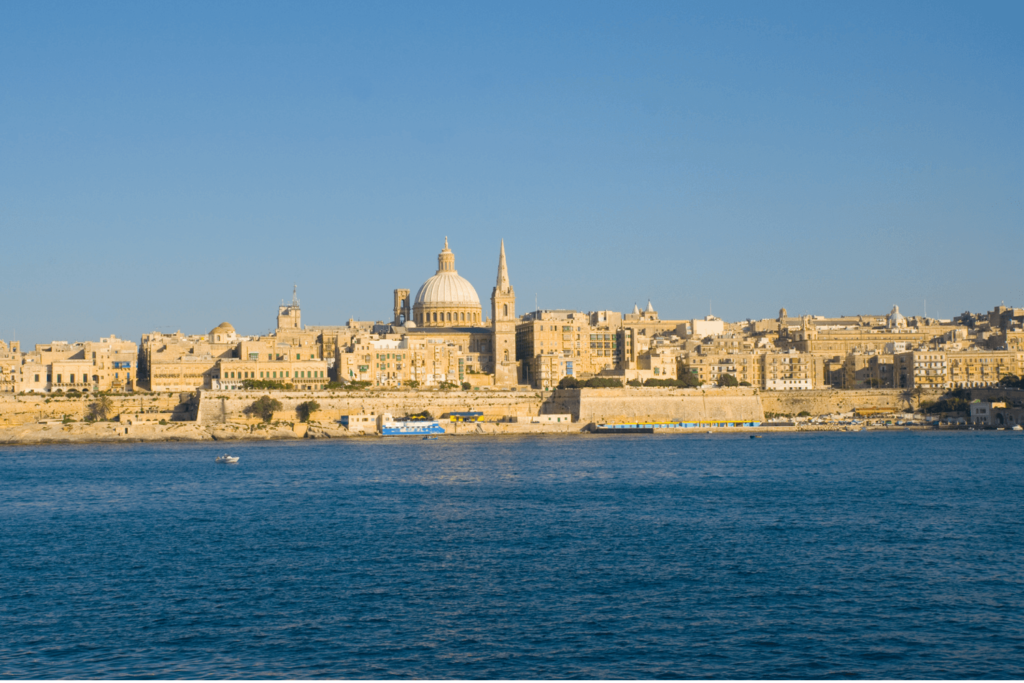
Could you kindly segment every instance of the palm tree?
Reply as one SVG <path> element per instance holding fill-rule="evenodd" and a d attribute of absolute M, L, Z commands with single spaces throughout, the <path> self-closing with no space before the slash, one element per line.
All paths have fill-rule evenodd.
<path fill-rule="evenodd" d="M 908 409 L 913 410 L 913 401 L 915 394 L 915 389 L 908 388 L 903 390 L 900 394 L 900 398 L 907 403 Z"/>
<path fill-rule="evenodd" d="M 96 401 L 88 405 L 89 411 L 86 418 L 93 421 L 98 420 L 107 420 L 113 409 L 113 404 L 111 400 L 108 396 L 98 396 Z"/>
<path fill-rule="evenodd" d="M 916 398 L 917 402 L 918 409 L 920 409 L 921 403 L 921 398 L 924 392 L 924 388 L 919 385 L 914 387 L 913 392 L 914 397 Z"/>

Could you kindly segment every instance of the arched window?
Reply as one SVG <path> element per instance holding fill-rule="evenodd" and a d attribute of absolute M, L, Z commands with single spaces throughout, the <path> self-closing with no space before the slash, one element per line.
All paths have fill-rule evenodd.
<path fill-rule="evenodd" d="M 433 313 L 433 322 L 437 322 L 437 312 Z"/>
<path fill-rule="evenodd" d="M 466 314 L 463 312 L 461 315 L 461 321 L 465 322 L 466 318 Z"/>
<path fill-rule="evenodd" d="M 508 317 L 508 306 L 506 303 L 503 307 L 503 317 Z"/>
<path fill-rule="evenodd" d="M 451 312 L 448 312 L 447 315 L 447 321 L 450 322 L 451 322 L 452 318 L 451 316 Z"/>
<path fill-rule="evenodd" d="M 504 360 L 505 362 L 509 362 L 509 351 L 506 349 L 504 352 Z"/>

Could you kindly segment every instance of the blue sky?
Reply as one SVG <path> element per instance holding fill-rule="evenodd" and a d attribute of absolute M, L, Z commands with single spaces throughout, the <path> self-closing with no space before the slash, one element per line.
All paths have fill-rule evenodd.
<path fill-rule="evenodd" d="M 716 315 L 732 320 L 775 316 L 782 305 L 793 314 L 877 313 L 898 302 L 905 313 L 947 317 L 1000 303 L 1024 305 L 1024 42 L 1024 3 L 657 3 L 15 2 L 0 5 L 0 338 L 32 343 L 93 338 L 112 333 L 132 339 L 154 329 L 200 333 L 227 319 L 245 334 L 271 329 L 278 304 L 297 282 L 306 324 L 389 318 L 394 287 L 416 288 L 433 273 L 444 236 L 449 237 L 459 271 L 474 284 L 486 307 L 496 272 L 499 241 L 504 237 L 520 314 L 534 307 L 625 310 L 650 298 L 664 318 Z"/>

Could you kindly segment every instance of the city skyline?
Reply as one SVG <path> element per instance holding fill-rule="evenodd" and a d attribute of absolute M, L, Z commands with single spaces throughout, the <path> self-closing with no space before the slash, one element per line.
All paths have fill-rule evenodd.
<path fill-rule="evenodd" d="M 675 315 L 657 306 L 657 297 L 637 299 L 630 305 L 621 309 L 609 307 L 547 306 L 540 304 L 540 298 L 536 295 L 520 295 L 516 313 L 517 319 L 534 312 L 551 311 L 574 311 L 585 313 L 607 310 L 625 314 L 637 307 L 642 311 L 651 305 L 666 320 L 700 320 L 706 316 L 722 320 L 726 323 L 775 319 L 784 308 L 793 320 L 806 316 L 825 318 L 835 318 L 855 316 L 880 317 L 887 316 L 894 305 L 909 318 L 925 318 L 949 321 L 963 313 L 982 313 L 997 305 L 1007 304 L 1013 308 L 1016 302 L 1001 300 L 985 308 L 961 311 L 955 314 L 944 316 L 928 311 L 928 301 L 921 301 L 921 311 L 914 312 L 912 307 L 898 301 L 877 310 L 831 311 L 806 311 L 790 310 L 785 304 L 762 315 L 735 319 L 723 317 L 714 311 L 714 300 L 708 300 L 706 311 Z M 279 305 L 300 304 L 299 283 L 293 283 L 289 298 L 282 297 L 277 301 L 259 302 L 247 301 L 235 311 L 228 311 L 216 321 L 211 319 L 193 328 L 172 324 L 131 331 L 120 330 L 103 332 L 92 336 L 76 335 L 73 330 L 67 335 L 45 339 L 25 339 L 12 324 L 10 335 L 5 335 L 0 329 L 0 340 L 17 341 L 25 348 L 57 341 L 72 342 L 84 341 L 112 335 L 128 341 L 153 332 L 168 334 L 178 332 L 190 335 L 205 335 L 211 329 L 221 323 L 231 323 L 244 336 L 262 336 L 274 334 L 273 310 Z M 391 297 L 393 293 L 389 291 L 367 297 L 374 300 L 381 298 L 382 305 L 375 315 L 361 318 L 351 315 L 333 319 L 322 319 L 316 311 L 303 306 L 305 313 L 304 325 L 321 326 L 344 326 L 351 320 L 389 324 L 391 320 L 390 311 L 382 304 L 392 304 L 383 297 Z M 398 285 L 413 285 L 412 293 L 415 297 L 418 280 L 414 277 L 399 277 Z M 483 322 L 490 323 L 490 314 L 484 304 Z M 483 270 L 482 264 L 472 264 L 470 270 Z M 457 270 L 462 271 L 463 262 L 459 261 Z M 235 320 L 245 321 L 236 326 Z M 484 283 L 480 291 L 487 291 Z M 445 237 L 445 250 L 449 246 Z M 315 292 L 311 298 L 319 299 Z"/>
<path fill-rule="evenodd" d="M 665 318 L 704 317 L 710 308 L 726 321 L 772 317 L 784 306 L 794 315 L 883 314 L 895 303 L 907 314 L 944 318 L 1024 302 L 1018 247 L 1024 216 L 1024 133 L 1019 4 L 814 5 L 618 4 L 374 6 L 254 3 L 149 5 L 4 3 L 0 13 L 0 216 L 6 259 L 0 278 L 0 339 L 20 338 L 24 345 L 162 330 L 205 331 L 225 319 L 251 335 L 268 329 L 271 309 L 298 283 L 309 323 L 387 319 L 392 289 L 423 281 L 443 235 L 449 235 L 463 275 L 482 290 L 492 281 L 495 245 L 505 238 L 521 311 L 539 308 L 625 311 L 650 299 Z"/>

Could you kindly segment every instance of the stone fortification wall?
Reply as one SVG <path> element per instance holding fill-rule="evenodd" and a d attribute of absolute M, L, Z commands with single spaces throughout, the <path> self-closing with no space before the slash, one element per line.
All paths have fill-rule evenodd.
<path fill-rule="evenodd" d="M 93 396 L 69 397 L 52 394 L 30 394 L 22 395 L 2 394 L 0 398 L 0 426 L 15 426 L 47 420 L 61 420 L 66 416 L 75 421 L 83 420 L 89 410 L 89 405 L 97 399 Z M 173 413 L 175 420 L 194 420 L 194 413 L 189 412 L 189 406 L 182 403 L 182 397 L 178 394 L 159 393 L 161 394 L 109 394 L 112 405 L 111 416 L 115 417 L 121 414 L 132 415 L 164 414 Z"/>
<path fill-rule="evenodd" d="M 765 412 L 771 413 L 796 415 L 803 411 L 807 411 L 813 416 L 848 412 L 862 410 L 868 412 L 895 412 L 907 409 L 907 402 L 902 398 L 903 390 L 897 389 L 869 389 L 860 390 L 765 391 L 760 394 Z M 921 401 L 936 400 L 945 392 L 941 391 L 925 391 L 921 396 Z M 918 402 L 915 396 L 914 405 Z"/>
<path fill-rule="evenodd" d="M 561 409 L 576 416 L 581 423 L 616 421 L 656 420 L 677 420 L 700 421 L 728 420 L 759 421 L 765 419 L 759 395 L 753 390 L 744 388 L 728 389 L 683 389 L 628 387 L 620 389 L 557 390 L 549 403 L 552 409 Z"/>
<path fill-rule="evenodd" d="M 337 422 L 342 415 L 391 413 L 395 418 L 427 411 L 436 417 L 448 412 L 463 411 L 482 411 L 486 420 L 516 415 L 524 416 L 541 414 L 543 398 L 536 391 L 352 391 L 348 392 L 273 392 L 273 397 L 282 403 L 282 409 L 273 415 L 275 420 L 296 421 L 296 407 L 303 402 L 314 399 L 321 407 L 312 418 L 322 423 Z M 243 411 L 267 392 L 236 392 L 202 391 L 197 420 L 202 424 L 251 421 Z"/>

